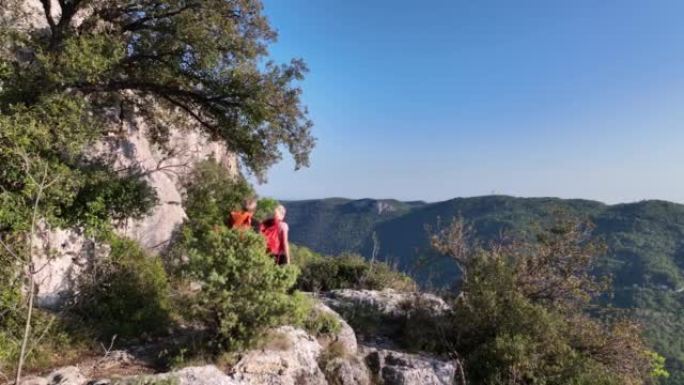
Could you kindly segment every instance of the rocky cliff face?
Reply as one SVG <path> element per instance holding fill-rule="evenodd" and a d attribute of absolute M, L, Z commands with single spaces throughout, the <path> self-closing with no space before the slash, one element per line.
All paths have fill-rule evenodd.
<path fill-rule="evenodd" d="M 185 219 L 185 213 L 182 203 L 182 180 L 188 173 L 196 162 L 211 158 L 219 162 L 235 176 L 239 173 L 237 159 L 223 144 L 209 140 L 197 130 L 189 128 L 175 128 L 169 133 L 168 146 L 172 151 L 163 150 L 148 138 L 148 128 L 140 121 L 134 118 L 112 132 L 91 150 L 95 153 L 105 153 L 113 159 L 116 168 L 135 168 L 144 175 L 146 180 L 155 190 L 159 199 L 159 203 L 148 216 L 138 220 L 130 220 L 120 225 L 116 230 L 122 235 L 138 241 L 143 247 L 152 252 L 160 252 L 169 244 L 174 232 Z M 41 267 L 37 280 L 38 291 L 37 304 L 43 307 L 58 307 L 69 295 L 80 270 L 92 259 L 106 254 L 106 250 L 84 237 L 78 229 L 51 229 L 43 228 L 36 242 L 37 246 L 36 266 Z"/>

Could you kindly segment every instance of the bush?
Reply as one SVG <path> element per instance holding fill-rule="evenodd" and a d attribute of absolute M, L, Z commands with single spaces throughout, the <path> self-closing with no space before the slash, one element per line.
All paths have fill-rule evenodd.
<path fill-rule="evenodd" d="M 106 259 L 99 261 L 84 274 L 81 282 L 80 295 L 75 310 L 82 319 L 95 330 L 100 337 L 109 338 L 115 335 L 123 338 L 164 333 L 169 325 L 169 286 L 167 276 L 160 259 L 144 252 L 137 243 L 131 240 L 114 237 L 111 241 L 111 251 Z"/>
<path fill-rule="evenodd" d="M 194 321 L 201 322 L 211 333 L 211 345 L 218 350 L 232 350 L 247 347 L 268 328 L 288 323 L 299 323 L 303 314 L 301 298 L 288 294 L 297 279 L 298 270 L 296 266 L 278 267 L 267 254 L 263 239 L 255 233 L 231 230 L 222 225 L 210 231 L 198 233 L 190 226 L 186 226 L 183 231 L 181 244 L 188 260 L 183 269 L 185 276 L 201 285 L 201 290 L 197 295 L 193 310 Z"/>
<path fill-rule="evenodd" d="M 456 354 L 463 362 L 469 382 L 488 385 L 511 384 L 637 385 L 652 381 L 651 374 L 661 376 L 663 371 L 658 369 L 657 355 L 651 354 L 642 337 L 640 328 L 632 321 L 617 317 L 598 318 L 589 316 L 591 301 L 601 295 L 605 285 L 590 274 L 593 260 L 602 248 L 588 237 L 589 226 L 570 220 L 562 220 L 538 237 L 536 241 L 497 245 L 487 248 L 475 248 L 464 254 L 452 255 L 460 258 L 461 266 L 467 273 L 462 276 L 460 296 L 452 304 L 453 311 L 437 335 L 442 335 L 435 347 L 444 353 Z M 457 231 L 443 232 L 441 236 L 452 237 Z"/>
<path fill-rule="evenodd" d="M 297 283 L 298 289 L 311 292 L 326 291 L 337 289 L 357 289 L 380 290 L 389 288 L 401 291 L 411 291 L 416 289 L 416 285 L 411 278 L 392 269 L 388 264 L 381 262 L 369 262 L 359 255 L 348 254 L 337 257 L 322 256 L 302 247 L 293 247 L 292 250 L 294 263 L 301 267 L 302 272 Z"/>
<path fill-rule="evenodd" d="M 270 198 L 263 198 L 258 200 L 257 209 L 254 215 L 254 219 L 257 221 L 262 222 L 268 219 L 273 217 L 275 208 L 280 204 L 277 200 Z"/>
<path fill-rule="evenodd" d="M 245 198 L 254 195 L 252 187 L 241 177 L 235 177 L 229 174 L 225 168 L 214 160 L 210 159 L 196 164 L 193 170 L 184 182 L 186 191 L 184 198 L 184 207 L 190 224 L 193 228 L 207 231 L 216 225 L 225 224 L 230 212 L 240 208 Z"/>

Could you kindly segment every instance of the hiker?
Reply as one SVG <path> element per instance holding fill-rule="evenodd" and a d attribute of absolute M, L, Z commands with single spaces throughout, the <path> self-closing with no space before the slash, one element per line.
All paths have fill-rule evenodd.
<path fill-rule="evenodd" d="M 274 209 L 274 217 L 263 222 L 260 227 L 260 231 L 266 239 L 267 246 L 267 250 L 278 265 L 283 265 L 290 264 L 290 255 L 288 237 L 289 228 L 287 224 L 284 220 L 286 213 L 285 206 L 279 205 Z"/>
<path fill-rule="evenodd" d="M 243 202 L 242 209 L 241 211 L 234 211 L 230 213 L 229 223 L 229 227 L 233 229 L 243 230 L 247 230 L 252 228 L 252 222 L 254 213 L 257 207 L 257 200 L 251 196 L 250 198 L 246 198 Z"/>

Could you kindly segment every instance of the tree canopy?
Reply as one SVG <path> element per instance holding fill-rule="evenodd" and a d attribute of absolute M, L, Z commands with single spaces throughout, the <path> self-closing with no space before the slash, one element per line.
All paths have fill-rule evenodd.
<path fill-rule="evenodd" d="M 238 154 L 246 168 L 261 178 L 269 166 L 282 159 L 281 146 L 285 146 L 293 156 L 297 167 L 306 166 L 314 141 L 311 135 L 311 123 L 300 99 L 301 90 L 295 84 L 308 71 L 303 61 L 296 59 L 286 64 L 277 64 L 269 60 L 267 48 L 277 37 L 263 13 L 261 1 L 255 0 L 41 0 L 30 9 L 30 1 L 8 0 L 0 26 L 0 108 L 3 114 L 13 114 L 21 108 L 32 109 L 58 97 L 83 107 L 74 116 L 80 123 L 87 119 L 103 120 L 132 113 L 144 119 L 150 128 L 150 136 L 163 145 L 171 127 L 181 121 L 194 125 Z M 26 28 L 39 21 L 45 28 Z M 90 130 L 95 132 L 96 125 L 89 123 Z M 69 133 L 71 126 L 59 129 Z"/>

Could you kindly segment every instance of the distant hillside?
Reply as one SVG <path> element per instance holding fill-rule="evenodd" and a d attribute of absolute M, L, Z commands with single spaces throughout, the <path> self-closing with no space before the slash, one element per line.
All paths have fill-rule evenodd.
<path fill-rule="evenodd" d="M 441 286 L 453 282 L 458 273 L 454 265 L 447 259 L 435 255 L 428 246 L 425 225 L 435 226 L 440 220 L 445 222 L 456 216 L 461 216 L 473 226 L 479 238 L 485 241 L 493 239 L 503 233 L 524 237 L 536 233 L 535 226 L 551 219 L 554 213 L 559 211 L 590 220 L 596 225 L 595 234 L 606 241 L 610 251 L 600 259 L 599 272 L 612 274 L 614 281 L 614 305 L 629 309 L 639 316 L 647 327 L 649 336 L 659 350 L 669 358 L 668 365 L 675 373 L 668 384 L 684 384 L 684 205 L 661 201 L 645 201 L 631 204 L 609 205 L 589 200 L 568 200 L 553 198 L 516 198 L 505 196 L 485 196 L 470 198 L 459 198 L 437 203 L 411 202 L 366 199 L 360 200 L 330 199 L 286 202 L 292 241 L 323 253 L 335 255 L 345 252 L 356 252 L 368 257 L 372 253 L 374 232 L 380 245 L 379 258 L 392 262 L 402 270 L 411 274 L 424 284 Z"/>

